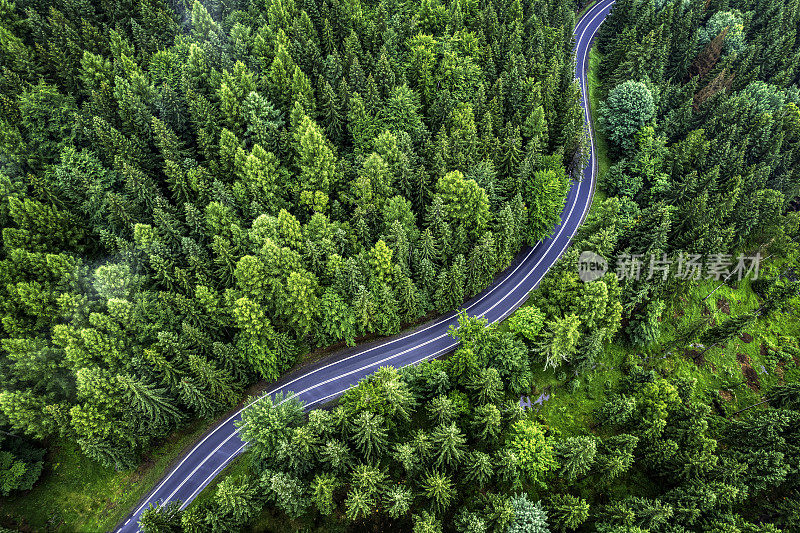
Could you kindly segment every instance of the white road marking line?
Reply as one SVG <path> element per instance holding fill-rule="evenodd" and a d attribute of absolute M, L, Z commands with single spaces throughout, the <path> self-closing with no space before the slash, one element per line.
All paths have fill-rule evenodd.
<path fill-rule="evenodd" d="M 189 497 L 186 502 L 182 504 L 181 509 L 183 509 L 190 504 L 194 498 L 207 484 L 214 477 L 234 458 L 236 457 L 247 444 L 248 443 L 244 443 L 210 474 L 195 490 Z"/>

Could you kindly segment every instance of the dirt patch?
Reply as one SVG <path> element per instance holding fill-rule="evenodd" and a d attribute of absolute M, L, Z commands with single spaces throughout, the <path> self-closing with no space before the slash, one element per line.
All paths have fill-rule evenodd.
<path fill-rule="evenodd" d="M 129 481 L 133 483 L 138 483 L 149 470 L 154 467 L 155 461 L 151 458 L 146 458 L 129 477 Z"/>
<path fill-rule="evenodd" d="M 723 297 L 717 298 L 716 303 L 717 310 L 730 316 L 730 306 L 728 300 Z"/>
<path fill-rule="evenodd" d="M 767 345 L 765 345 L 767 344 L 762 342 L 760 348 L 760 353 L 762 357 L 766 357 L 769 353 L 769 349 Z"/>
<path fill-rule="evenodd" d="M 750 344 L 753 340 L 753 336 L 748 333 L 744 333 L 740 335 L 740 339 L 744 342 Z"/>
<path fill-rule="evenodd" d="M 721 399 L 727 402 L 729 402 L 733 400 L 733 394 L 728 391 L 723 390 L 719 390 L 719 395 Z"/>
<path fill-rule="evenodd" d="M 711 317 L 712 313 L 707 304 L 703 303 L 703 305 L 701 311 L 701 315 L 705 317 Z"/>
<path fill-rule="evenodd" d="M 743 375 L 749 387 L 756 392 L 760 390 L 760 383 L 758 375 L 751 365 L 751 360 L 748 355 L 741 353 L 737 353 L 736 358 L 739 363 Z"/>
<path fill-rule="evenodd" d="M 775 369 L 775 372 L 779 379 L 778 381 L 778 385 L 783 385 L 784 383 L 784 369 L 785 361 L 780 361 L 777 365 Z"/>
<path fill-rule="evenodd" d="M 677 318 L 682 318 L 685 314 L 684 310 L 682 309 L 677 309 L 674 314 L 674 317 Z"/>
<path fill-rule="evenodd" d="M 758 376 L 755 370 L 750 366 L 743 366 L 743 373 L 747 381 L 748 386 L 754 391 L 760 391 L 760 384 Z"/>
<path fill-rule="evenodd" d="M 705 360 L 704 354 L 696 350 L 691 350 L 684 353 L 685 357 L 692 360 L 698 367 L 703 366 L 706 362 L 706 358 Z"/>

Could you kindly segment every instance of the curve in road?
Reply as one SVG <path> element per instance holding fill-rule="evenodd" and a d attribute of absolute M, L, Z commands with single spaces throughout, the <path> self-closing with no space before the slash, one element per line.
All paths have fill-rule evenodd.
<path fill-rule="evenodd" d="M 453 350 L 458 343 L 447 334 L 450 325 L 457 325 L 457 313 L 453 312 L 397 337 L 358 347 L 336 354 L 279 381 L 268 394 L 293 391 L 309 408 L 337 397 L 382 366 L 390 365 L 399 368 L 433 358 Z M 572 181 L 559 224 L 550 237 L 538 243 L 535 247 L 523 249 L 509 268 L 499 275 L 492 285 L 466 303 L 463 308 L 472 316 L 484 316 L 491 324 L 504 319 L 523 303 L 527 296 L 566 249 L 589 209 L 595 184 L 596 162 L 592 130 L 589 126 L 590 160 L 580 179 Z M 138 532 L 138 519 L 150 503 L 165 503 L 178 500 L 187 506 L 211 480 L 246 447 L 235 424 L 241 419 L 241 409 L 204 436 L 161 481 L 119 528 L 118 532 Z M 586 78 L 588 55 L 594 36 L 610 10 L 614 0 L 601 0 L 587 11 L 575 27 L 576 72 L 582 92 L 581 102 L 587 124 L 591 124 Z"/>

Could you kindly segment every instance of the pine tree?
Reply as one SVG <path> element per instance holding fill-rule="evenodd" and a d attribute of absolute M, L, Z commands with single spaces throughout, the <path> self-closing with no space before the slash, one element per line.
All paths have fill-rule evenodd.
<path fill-rule="evenodd" d="M 330 439 L 320 448 L 320 458 L 327 466 L 331 470 L 337 474 L 347 469 L 352 461 L 352 457 L 349 448 L 345 443 L 334 439 Z"/>
<path fill-rule="evenodd" d="M 502 428 L 502 416 L 500 410 L 493 403 L 489 403 L 480 406 L 476 409 L 473 424 L 479 432 L 480 438 L 485 441 L 490 441 L 498 436 Z"/>
<path fill-rule="evenodd" d="M 560 465 L 559 470 L 559 474 L 565 477 L 568 481 L 573 481 L 589 472 L 597 452 L 597 446 L 595 441 L 588 437 L 570 437 L 556 443 L 555 450 Z"/>
<path fill-rule="evenodd" d="M 260 506 L 256 494 L 256 489 L 247 478 L 239 476 L 230 476 L 223 479 L 217 486 L 214 499 L 218 506 L 221 513 L 232 515 L 237 523 L 245 523 L 256 515 L 260 510 Z"/>
<path fill-rule="evenodd" d="M 340 484 L 334 476 L 329 474 L 316 474 L 311 483 L 311 490 L 313 494 L 314 503 L 318 511 L 323 515 L 329 515 L 333 513 L 335 507 L 334 502 L 334 492 Z"/>
<path fill-rule="evenodd" d="M 466 439 L 454 422 L 452 422 L 448 425 L 442 424 L 433 430 L 431 434 L 431 439 L 436 450 L 435 457 L 436 455 L 435 464 L 438 468 L 444 465 L 452 470 L 460 464 L 464 456 Z"/>
<path fill-rule="evenodd" d="M 479 488 L 483 488 L 491 479 L 493 474 L 493 467 L 491 457 L 486 453 L 478 451 L 469 451 L 465 460 L 466 470 L 466 480 L 476 483 Z"/>
<path fill-rule="evenodd" d="M 502 383 L 500 379 L 498 371 L 494 368 L 481 368 L 468 385 L 468 388 L 472 390 L 476 401 L 480 404 L 484 404 L 496 402 L 500 398 L 502 389 Z"/>
<path fill-rule="evenodd" d="M 573 530 L 580 526 L 588 518 L 589 512 L 589 504 L 583 499 L 567 494 L 559 494 L 551 497 L 549 508 L 549 515 L 554 525 L 561 531 Z"/>
<path fill-rule="evenodd" d="M 369 460 L 379 457 L 385 450 L 387 446 L 387 433 L 384 427 L 384 421 L 382 417 L 369 412 L 363 412 L 353 421 L 352 428 L 352 439 L 357 450 L 362 453 L 365 458 Z"/>
<path fill-rule="evenodd" d="M 408 488 L 401 486 L 396 486 L 388 489 L 385 494 L 383 505 L 389 516 L 393 519 L 401 518 L 409 513 L 413 500 L 413 494 Z"/>
<path fill-rule="evenodd" d="M 341 143 L 345 122 L 344 112 L 341 108 L 341 100 L 327 80 L 324 80 L 320 95 L 319 113 L 327 136 L 333 143 L 337 144 Z"/>
<path fill-rule="evenodd" d="M 372 497 L 381 492 L 384 487 L 386 473 L 379 468 L 374 466 L 362 463 L 354 466 L 352 471 L 351 486 L 354 486 L 363 491 L 367 495 Z"/>
<path fill-rule="evenodd" d="M 158 388 L 127 375 L 119 375 L 118 380 L 126 395 L 125 400 L 142 415 L 156 424 L 170 426 L 182 420 L 183 414 L 174 403 L 174 400 L 166 395 L 166 389 Z"/>
<path fill-rule="evenodd" d="M 432 508 L 436 513 L 442 513 L 449 507 L 456 495 L 456 492 L 451 477 L 435 470 L 427 473 L 423 476 L 420 483 L 420 487 L 426 497 L 430 500 Z"/>
<path fill-rule="evenodd" d="M 300 170 L 300 176 L 294 191 L 301 203 L 306 205 L 312 210 L 318 212 L 324 212 L 328 204 L 328 197 L 332 183 L 335 178 L 336 158 L 326 139 L 315 122 L 305 115 L 294 133 L 295 148 L 297 156 L 297 165 Z"/>
<path fill-rule="evenodd" d="M 293 476 L 281 472 L 275 473 L 268 472 L 262 476 L 260 482 L 262 489 L 268 491 L 269 495 L 275 499 L 278 508 L 285 512 L 289 516 L 295 518 L 302 516 L 310 505 L 311 501 L 307 496 L 308 488 L 307 484 L 301 480 Z"/>
<path fill-rule="evenodd" d="M 541 336 L 541 340 L 537 346 L 537 351 L 541 354 L 544 359 L 544 368 L 556 368 L 569 359 L 576 349 L 580 334 L 579 329 L 580 321 L 576 315 L 567 315 L 545 326 L 544 334 Z"/>
<path fill-rule="evenodd" d="M 350 520 L 355 521 L 361 518 L 364 518 L 370 515 L 374 506 L 374 498 L 370 497 L 365 491 L 356 487 L 351 487 L 345 500 L 346 517 Z"/>

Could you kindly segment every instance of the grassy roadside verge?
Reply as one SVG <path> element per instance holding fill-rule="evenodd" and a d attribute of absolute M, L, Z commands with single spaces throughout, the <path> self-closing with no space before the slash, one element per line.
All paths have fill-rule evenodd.
<path fill-rule="evenodd" d="M 176 430 L 144 456 L 143 461 L 137 468 L 118 472 L 111 468 L 107 468 L 87 458 L 74 443 L 60 441 L 51 448 L 48 467 L 35 487 L 26 493 L 5 498 L 0 506 L 0 522 L 24 531 L 110 531 L 158 481 L 171 462 L 217 421 L 195 420 L 180 430 Z"/>
<path fill-rule="evenodd" d="M 611 164 L 608 149 L 608 144 L 604 134 L 603 129 L 599 122 L 599 114 L 598 110 L 601 96 L 601 83 L 597 73 L 598 67 L 602 58 L 601 54 L 597 51 L 596 47 L 591 47 L 589 54 L 589 67 L 587 75 L 587 84 L 593 128 L 596 159 L 598 163 L 598 172 L 597 179 L 599 184 L 602 177 L 608 170 Z"/>

